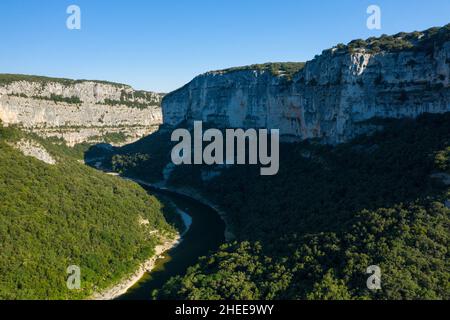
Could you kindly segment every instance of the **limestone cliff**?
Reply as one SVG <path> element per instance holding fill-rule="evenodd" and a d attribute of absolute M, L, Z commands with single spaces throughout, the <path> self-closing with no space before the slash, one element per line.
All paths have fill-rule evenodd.
<path fill-rule="evenodd" d="M 103 141 L 106 136 L 116 137 L 112 142 L 130 142 L 150 133 L 156 129 L 161 122 L 162 118 L 160 106 L 162 95 L 157 93 L 133 90 L 130 86 L 108 82 L 60 79 L 42 77 L 0 74 L 0 118 L 4 124 L 16 124 L 45 136 L 54 136 L 65 139 L 69 145 L 86 141 L 97 142 Z"/>
<path fill-rule="evenodd" d="M 295 70 L 291 64 L 275 64 L 258 65 L 211 72 L 198 76 L 185 86 L 165 96 L 162 103 L 164 124 L 175 127 L 185 121 L 200 120 L 211 123 L 218 127 L 269 128 L 279 129 L 282 135 L 296 139 L 319 138 L 324 142 L 337 143 L 345 141 L 368 129 L 367 120 L 377 117 L 386 118 L 415 117 L 423 113 L 441 113 L 450 111 L 450 24 L 442 28 L 434 28 L 421 32 L 407 33 L 353 41 L 347 45 L 340 45 L 328 50 Z"/>

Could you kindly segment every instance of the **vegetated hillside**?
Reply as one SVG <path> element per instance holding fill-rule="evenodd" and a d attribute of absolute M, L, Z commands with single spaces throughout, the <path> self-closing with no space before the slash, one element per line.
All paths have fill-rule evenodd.
<path fill-rule="evenodd" d="M 113 152 L 109 154 L 102 153 L 101 156 L 105 156 L 104 166 L 114 171 L 129 177 L 133 177 L 143 179 L 150 182 L 155 182 L 163 180 L 163 172 L 164 168 L 170 161 L 171 148 L 175 144 L 170 141 L 171 135 L 171 131 L 160 130 L 132 144 L 127 145 L 120 148 L 115 148 Z M 94 146 L 87 154 L 93 153 L 95 158 L 96 147 Z"/>
<path fill-rule="evenodd" d="M 432 178 L 433 173 L 450 173 L 450 113 L 443 115 L 427 115 L 415 120 L 382 121 L 387 129 L 370 137 L 363 137 L 336 147 L 328 147 L 306 142 L 297 144 L 283 145 L 280 157 L 280 173 L 273 177 L 261 177 L 257 168 L 236 166 L 225 171 L 222 176 L 205 183 L 197 183 L 199 187 L 226 210 L 232 223 L 238 241 L 223 246 L 219 252 L 203 259 L 184 276 L 172 279 L 159 294 L 160 298 L 210 299 L 450 299 L 449 279 L 450 275 L 449 243 L 450 227 L 450 189 L 441 180 Z M 365 270 L 372 265 L 378 265 L 382 271 L 381 284 L 383 289 L 374 292 L 367 289 L 366 281 L 369 276 Z M 173 175 L 172 183 L 184 185 L 184 173 L 192 169 L 180 166 Z"/>
<path fill-rule="evenodd" d="M 223 171 L 222 175 L 209 181 L 202 181 L 201 172 L 218 169 L 205 166 L 179 166 L 172 174 L 169 182 L 174 185 L 195 187 L 224 208 L 237 238 L 236 242 L 226 244 L 215 254 L 201 259 L 185 276 L 172 279 L 158 294 L 157 298 L 197 299 L 450 299 L 449 275 L 449 238 L 450 190 L 440 180 L 430 177 L 435 173 L 450 173 L 450 113 L 442 115 L 424 115 L 415 120 L 389 120 L 373 121 L 386 127 L 384 131 L 334 147 L 317 144 L 313 141 L 281 145 L 280 172 L 275 176 L 265 177 L 259 175 L 259 166 L 235 166 Z M 170 147 L 160 148 L 169 139 L 162 134 L 120 150 L 121 155 L 112 157 L 113 163 L 122 172 L 156 180 L 157 176 L 146 172 L 146 168 L 161 169 L 169 158 Z M 382 271 L 382 291 L 367 290 L 367 266 L 378 265 Z"/>
<path fill-rule="evenodd" d="M 81 164 L 71 156 L 78 152 L 25 133 L 17 129 L 2 127 L 0 122 L 0 299 L 71 299 L 86 298 L 96 290 L 108 287 L 134 271 L 138 265 L 153 254 L 155 245 L 160 242 L 160 238 L 173 236 L 176 230 L 166 222 L 163 212 L 170 221 L 176 219 L 175 213 L 135 184 L 98 172 Z M 49 165 L 32 157 L 27 157 L 11 145 L 22 139 L 31 139 L 43 145 L 58 162 L 54 165 Z M 81 269 L 81 290 L 68 290 L 66 286 L 67 275 L 66 270 L 70 265 L 78 265 Z"/>

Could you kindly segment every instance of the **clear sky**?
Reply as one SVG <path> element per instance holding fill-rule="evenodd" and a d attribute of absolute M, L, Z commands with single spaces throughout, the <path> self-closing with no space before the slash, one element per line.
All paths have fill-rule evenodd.
<path fill-rule="evenodd" d="M 98 79 L 127 83 L 138 89 L 166 92 L 176 89 L 201 73 L 211 70 L 256 63 L 283 61 L 307 61 L 323 50 L 341 42 L 346 43 L 353 39 L 407 31 L 421 30 L 450 23 L 450 0 L 223 0 L 0 0 L 0 73 L 20 73 L 84 79 Z M 367 7 L 372 4 L 380 5 L 382 12 L 382 30 L 370 30 L 366 27 Z M 81 30 L 66 29 L 67 7 L 72 4 L 78 5 L 81 9 Z"/>

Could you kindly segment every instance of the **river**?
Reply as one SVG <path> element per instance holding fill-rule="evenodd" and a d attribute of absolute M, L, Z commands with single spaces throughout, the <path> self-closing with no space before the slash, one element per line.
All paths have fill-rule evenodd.
<path fill-rule="evenodd" d="M 211 251 L 216 250 L 219 246 L 225 242 L 224 233 L 225 229 L 225 225 L 216 211 L 209 207 L 191 198 L 168 191 L 156 189 L 148 186 L 142 185 L 149 193 L 157 197 L 163 202 L 169 200 L 173 202 L 179 209 L 187 213 L 192 219 L 192 223 L 188 231 L 183 235 L 181 243 L 176 247 L 163 254 L 163 258 L 157 260 L 154 268 L 151 272 L 144 275 L 138 282 L 123 295 L 118 298 L 118 300 L 146 300 L 151 299 L 153 290 L 161 288 L 172 276 L 185 274 L 187 268 L 195 264 L 199 257 L 207 255 Z"/>

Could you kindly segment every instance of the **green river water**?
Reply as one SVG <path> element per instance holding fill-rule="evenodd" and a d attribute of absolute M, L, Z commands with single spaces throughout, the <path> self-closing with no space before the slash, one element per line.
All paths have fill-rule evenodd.
<path fill-rule="evenodd" d="M 192 219 L 192 223 L 189 229 L 184 235 L 180 244 L 176 247 L 163 254 L 163 258 L 157 260 L 155 267 L 151 272 L 146 274 L 125 294 L 118 298 L 120 300 L 146 300 L 151 299 L 153 290 L 161 288 L 171 277 L 184 274 L 188 268 L 196 263 L 199 257 L 204 256 L 216 249 L 225 242 L 224 235 L 225 225 L 216 211 L 209 207 L 191 198 L 168 191 L 156 189 L 151 187 L 143 186 L 149 193 L 163 200 L 168 199 L 174 203 L 179 209 L 187 213 Z"/>

